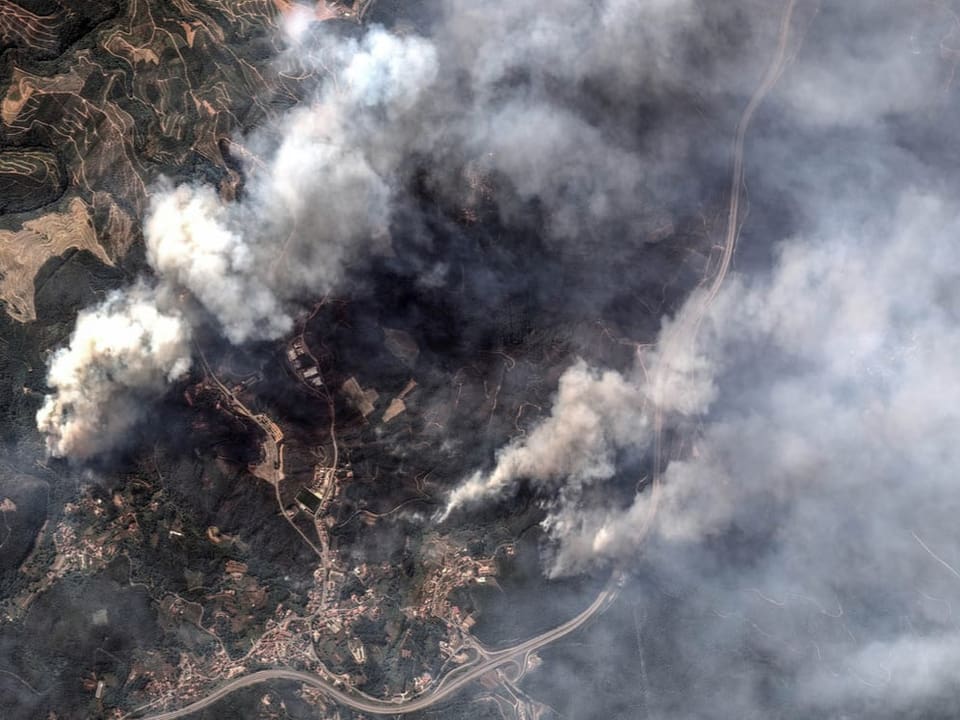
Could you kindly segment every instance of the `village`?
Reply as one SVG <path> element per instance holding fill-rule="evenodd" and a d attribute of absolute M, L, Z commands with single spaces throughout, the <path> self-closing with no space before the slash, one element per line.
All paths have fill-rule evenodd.
<path fill-rule="evenodd" d="M 125 677 L 91 678 L 87 684 L 93 700 L 99 702 L 105 691 L 115 686 L 140 687 L 144 697 L 187 699 L 208 692 L 210 677 L 229 679 L 260 668 L 289 667 L 310 671 L 338 686 L 356 688 L 365 684 L 364 672 L 373 655 L 384 657 L 384 648 L 359 638 L 356 629 L 364 621 L 381 621 L 387 603 L 382 591 L 391 586 L 398 569 L 387 563 L 363 563 L 348 569 L 340 566 L 335 550 L 330 551 L 331 567 L 318 566 L 313 573 L 314 583 L 302 605 L 280 603 L 270 608 L 270 592 L 241 559 L 225 558 L 217 581 L 185 569 L 186 587 L 178 591 L 156 589 L 156 607 L 161 627 L 187 641 L 174 662 L 161 650 L 146 651 Z M 418 625 L 427 624 L 445 629 L 437 644 L 441 664 L 464 664 L 476 658 L 469 651 L 477 645 L 471 634 L 476 618 L 450 601 L 454 590 L 474 584 L 496 583 L 498 572 L 496 557 L 472 557 L 448 538 L 434 537 L 427 540 L 429 562 L 421 589 L 401 611 L 403 629 L 390 651 L 411 666 L 425 650 L 416 640 Z M 107 514 L 104 500 L 89 493 L 67 509 L 69 516 L 55 532 L 57 559 L 49 573 L 58 575 L 99 570 L 133 543 L 183 542 L 185 529 L 174 522 L 144 534 L 128 493 L 118 492 L 110 502 L 114 511 Z M 435 673 L 424 670 L 386 684 L 381 691 L 399 700 L 423 692 L 435 681 Z M 336 489 L 319 487 L 297 502 L 298 512 L 319 515 L 336 498 Z M 202 537 L 205 542 L 243 555 L 243 542 L 211 526 Z M 341 592 L 349 579 L 362 592 Z M 506 558 L 514 553 L 512 544 L 501 549 Z M 158 510 L 155 499 L 146 509 Z M 82 525 L 90 530 L 77 532 Z"/>
<path fill-rule="evenodd" d="M 307 592 L 278 601 L 282 587 L 250 570 L 248 542 L 213 525 L 198 530 L 178 515 L 160 512 L 168 498 L 153 478 L 136 479 L 107 498 L 90 489 L 70 506 L 53 534 L 57 559 L 18 601 L 20 612 L 55 578 L 73 572 L 95 572 L 140 545 L 162 550 L 164 544 L 194 546 L 191 556 L 219 556 L 217 574 L 183 567 L 181 582 L 129 568 L 130 581 L 148 588 L 162 629 L 177 640 L 180 650 L 172 655 L 162 649 L 144 650 L 125 677 L 89 678 L 85 685 L 98 705 L 106 692 L 118 688 L 145 701 L 176 697 L 182 702 L 209 692 L 211 678 L 226 680 L 260 669 L 281 667 L 309 671 L 335 685 L 386 699 L 404 700 L 431 689 L 445 669 L 478 661 L 480 645 L 472 635 L 477 615 L 454 602 L 456 591 L 476 585 L 496 586 L 500 560 L 514 555 L 514 545 L 505 543 L 493 556 L 475 556 L 466 550 L 467 541 L 430 532 L 419 542 L 417 583 L 406 587 L 400 569 L 389 562 L 348 562 L 339 553 L 333 532 L 345 487 L 355 481 L 353 466 L 338 450 L 333 398 L 336 393 L 366 423 L 383 406 L 375 389 L 365 389 L 351 376 L 336 389 L 327 386 L 321 364 L 307 346 L 301 332 L 284 349 L 284 361 L 303 390 L 330 405 L 329 447 L 319 453 L 309 475 L 290 474 L 284 428 L 264 412 L 252 412 L 247 404 L 261 379 L 257 374 L 233 381 L 221 380 L 202 359 L 208 374 L 184 394 L 190 406 L 205 405 L 227 421 L 253 422 L 264 431 L 260 460 L 250 465 L 251 480 L 266 481 L 276 490 L 276 513 L 301 535 L 316 557 Z M 418 387 L 412 378 L 381 412 L 379 422 L 388 423 L 405 411 L 404 399 Z M 410 357 L 416 350 L 400 333 L 388 337 L 396 352 Z M 361 522 L 369 528 L 381 520 L 375 513 L 360 512 Z"/>
<path fill-rule="evenodd" d="M 356 501 L 358 482 L 375 491 L 375 477 L 359 477 L 350 455 L 359 434 L 377 428 L 401 429 L 418 408 L 414 371 L 420 349 L 408 333 L 384 327 L 381 342 L 402 369 L 390 392 L 382 394 L 345 370 L 328 372 L 330 355 L 320 342 L 305 338 L 304 323 L 276 350 L 281 372 L 269 377 L 255 368 L 235 370 L 228 361 L 199 354 L 199 373 L 182 391 L 199 444 L 222 433 L 249 440 L 236 445 L 240 452 L 216 449 L 209 466 L 190 479 L 166 477 L 156 457 L 109 491 L 90 481 L 42 532 L 32 555 L 21 567 L 29 582 L 1 608 L 8 619 L 19 617 L 60 578 L 109 572 L 120 584 L 144 595 L 161 631 L 160 643 L 138 651 L 122 673 L 88 674 L 82 683 L 93 707 L 104 708 L 117 693 L 143 703 L 185 702 L 209 692 L 211 685 L 264 669 L 287 668 L 311 673 L 353 693 L 399 702 L 431 691 L 450 670 L 479 662 L 487 652 L 473 634 L 478 614 L 470 599 L 470 588 L 497 587 L 500 565 L 516 553 L 510 542 L 485 555 L 470 534 L 450 535 L 426 526 L 406 538 L 406 564 L 360 556 L 349 545 L 339 548 L 341 524 L 353 518 L 354 532 L 375 535 L 395 510 L 425 497 L 420 480 L 405 486 L 391 510 L 373 509 Z M 277 521 L 276 531 L 289 526 L 284 542 L 300 548 L 296 570 L 305 579 L 290 586 L 290 578 L 257 564 L 258 549 L 245 522 L 228 529 L 200 519 L 185 500 L 211 482 L 258 486 L 256 507 Z M 321 421 L 308 430 L 296 426 L 259 397 L 266 382 L 282 382 L 283 391 L 310 404 Z M 90 622 L 112 623 L 113 608 L 104 606 Z M 222 507 L 224 518 L 235 517 L 237 511 Z"/>

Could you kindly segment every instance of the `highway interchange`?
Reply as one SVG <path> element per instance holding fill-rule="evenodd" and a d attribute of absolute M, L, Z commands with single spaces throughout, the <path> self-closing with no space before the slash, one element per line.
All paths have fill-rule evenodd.
<path fill-rule="evenodd" d="M 614 572 L 610 580 L 594 601 L 578 615 L 559 626 L 515 646 L 497 651 L 481 651 L 481 661 L 472 666 L 464 666 L 453 671 L 443 678 L 430 692 L 403 702 L 392 702 L 373 698 L 357 692 L 342 689 L 316 675 L 287 668 L 261 670 L 225 683 L 200 700 L 179 709 L 146 716 L 141 720 L 171 720 L 191 715 L 212 705 L 227 696 L 244 688 L 275 680 L 293 680 L 319 689 L 333 700 L 352 709 L 378 715 L 400 715 L 424 710 L 452 696 L 464 687 L 487 673 L 509 664 L 522 663 L 527 655 L 577 630 L 614 601 L 623 582 L 623 574 Z"/>

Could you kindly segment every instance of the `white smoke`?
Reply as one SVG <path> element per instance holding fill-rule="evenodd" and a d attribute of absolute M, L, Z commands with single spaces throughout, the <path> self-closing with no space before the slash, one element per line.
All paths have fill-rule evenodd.
<path fill-rule="evenodd" d="M 699 293 L 693 296 L 676 321 L 665 321 L 656 351 L 639 358 L 629 378 L 613 370 L 594 369 L 580 359 L 561 375 L 550 415 L 527 435 L 512 442 L 498 452 L 493 470 L 488 473 L 477 471 L 450 493 L 440 518 L 444 520 L 458 509 L 505 496 L 523 480 L 529 480 L 548 496 L 556 494 L 555 511 L 562 513 L 579 506 L 585 486 L 613 479 L 618 474 L 618 456 L 626 452 L 635 456 L 650 449 L 653 433 L 654 411 L 669 419 L 690 417 L 705 412 L 716 393 L 711 365 L 686 333 L 679 337 L 675 327 L 688 321 L 703 300 Z M 569 522 L 559 520 L 552 511 L 544 522 L 558 538 L 568 538 Z"/>
<path fill-rule="evenodd" d="M 378 138 L 390 136 L 393 117 L 414 107 L 437 76 L 436 53 L 427 41 L 417 38 L 398 38 L 376 28 L 359 40 L 339 41 L 324 47 L 324 61 L 335 75 L 324 84 L 316 100 L 291 111 L 280 123 L 249 139 L 251 147 L 266 145 L 266 167 L 251 164 L 244 198 L 239 202 L 225 202 L 208 186 L 183 186 L 158 193 L 145 226 L 148 260 L 164 281 L 187 288 L 215 316 L 233 343 L 276 338 L 288 332 L 292 324 L 286 302 L 309 295 L 319 296 L 337 287 L 350 260 L 385 245 L 396 167 L 405 155 L 396 148 L 388 152 Z M 280 145 L 271 149 L 267 134 L 280 133 Z"/>
<path fill-rule="evenodd" d="M 282 137 L 276 148 L 257 135 L 250 144 L 266 146 L 266 166 L 250 165 L 244 200 L 227 203 L 210 186 L 162 186 L 155 192 L 144 228 L 148 261 L 159 280 L 155 290 L 142 283 L 111 295 L 104 304 L 81 313 L 69 345 L 53 356 L 47 380 L 53 390 L 36 417 L 51 454 L 86 459 L 119 443 L 141 415 L 143 399 L 160 394 L 167 383 L 185 374 L 190 364 L 191 319 L 174 309 L 160 310 L 158 300 L 186 288 L 216 320 L 232 343 L 279 338 L 292 328 L 290 301 L 336 289 L 351 259 L 385 246 L 394 172 L 405 153 L 383 151 L 383 145 L 365 141 L 389 135 L 392 118 L 414 106 L 437 74 L 436 52 L 424 39 L 393 37 L 382 30 L 372 30 L 361 40 L 332 41 L 325 49 L 336 75 L 323 85 L 316 100 L 287 114 L 273 131 Z"/>
<path fill-rule="evenodd" d="M 160 395 L 169 383 L 183 376 L 190 368 L 190 327 L 177 312 L 159 310 L 156 291 L 142 282 L 126 290 L 113 293 L 101 304 L 80 313 L 68 347 L 57 350 L 49 365 L 48 382 L 55 392 L 47 397 L 37 416 L 37 427 L 46 435 L 47 447 L 53 455 L 86 459 L 112 447 L 117 439 L 124 436 L 144 414 L 144 402 Z"/>
<path fill-rule="evenodd" d="M 551 415 L 526 437 L 507 446 L 498 453 L 496 466 L 490 474 L 476 473 L 451 493 L 442 517 L 461 507 L 504 495 L 521 479 L 530 479 L 538 484 L 555 490 L 564 485 L 569 493 L 575 491 L 577 486 L 611 478 L 616 471 L 615 456 L 617 450 L 630 445 L 643 445 L 650 437 L 646 399 L 640 387 L 611 370 L 601 372 L 590 368 L 581 359 L 565 372 L 560 380 Z"/>
<path fill-rule="evenodd" d="M 191 289 L 197 298 L 220 320 L 229 339 L 238 343 L 250 338 L 261 339 L 275 337 L 289 330 L 292 323 L 275 296 L 260 278 L 264 258 L 258 257 L 238 232 L 231 231 L 226 225 L 227 207 L 217 196 L 213 188 L 203 187 L 193 189 L 183 185 L 175 190 L 163 193 L 155 199 L 145 226 L 147 241 L 147 259 L 156 272 L 168 282 Z"/>

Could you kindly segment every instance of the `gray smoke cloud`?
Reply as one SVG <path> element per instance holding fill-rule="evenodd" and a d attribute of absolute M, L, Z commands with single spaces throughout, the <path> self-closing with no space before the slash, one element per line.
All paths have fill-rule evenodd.
<path fill-rule="evenodd" d="M 421 38 L 403 39 L 375 29 L 362 39 L 329 42 L 323 56 L 337 75 L 322 86 L 315 101 L 291 111 L 279 121 L 280 144 L 270 150 L 264 167 L 251 167 L 245 200 L 228 203 L 210 186 L 161 187 L 155 191 L 144 227 L 148 262 L 158 278 L 154 290 L 142 283 L 114 294 L 100 306 L 81 313 L 68 347 L 57 352 L 50 364 L 47 381 L 53 390 L 36 416 L 38 429 L 45 434 L 50 454 L 85 460 L 120 443 L 141 416 L 143 399 L 160 395 L 167 382 L 181 377 L 189 367 L 192 316 L 168 302 L 162 311 L 159 300 L 187 289 L 214 318 L 232 343 L 279 338 L 293 327 L 289 300 L 320 296 L 336 288 L 350 259 L 363 252 L 386 248 L 392 176 L 404 154 L 373 152 L 362 139 L 387 133 L 395 113 L 410 110 L 437 73 L 435 51 Z"/>
<path fill-rule="evenodd" d="M 271 131 L 282 138 L 264 167 L 249 166 L 250 175 L 242 202 L 224 202 L 210 186 L 184 186 L 158 194 L 144 226 L 149 263 L 164 280 L 188 289 L 217 319 L 233 343 L 281 337 L 292 327 L 287 301 L 325 294 L 337 287 L 347 263 L 357 255 L 386 246 L 391 197 L 403 149 L 377 142 L 379 136 L 389 136 L 395 116 L 413 109 L 437 75 L 437 56 L 431 45 L 420 38 L 398 38 L 378 28 L 360 39 L 325 44 L 321 60 L 333 74 L 312 103 L 295 108 Z M 249 142 L 254 148 L 264 143 L 256 135 Z"/>
<path fill-rule="evenodd" d="M 464 170 L 501 178 L 495 200 L 507 224 L 532 200 L 540 204 L 548 235 L 563 247 L 583 253 L 601 246 L 608 233 L 624 233 L 635 247 L 645 243 L 649 217 L 665 167 L 691 151 L 681 131 L 645 148 L 622 124 L 619 110 L 605 117 L 603 106 L 622 102 L 641 87 L 653 95 L 676 91 L 685 81 L 673 54 L 686 52 L 697 34 L 723 14 L 694 2 L 609 2 L 591 5 L 565 0 L 551 4 L 494 2 L 482 8 L 453 0 L 441 4 L 427 36 L 393 34 L 375 26 L 356 39 L 308 32 L 307 14 L 294 11 L 283 25 L 291 47 L 277 62 L 325 76 L 315 95 L 243 140 L 255 157 L 244 161 L 245 184 L 239 201 L 227 201 L 210 186 L 157 187 L 144 226 L 147 258 L 164 293 L 186 289 L 216 319 L 226 337 L 235 344 L 280 337 L 291 329 L 297 301 L 340 289 L 347 268 L 366 262 L 373 253 L 390 253 L 390 220 L 416 166 L 429 167 L 440 195 L 461 196 Z M 121 388 L 135 389 L 133 379 L 113 387 L 108 381 L 90 388 L 93 427 L 102 427 Z M 65 414 L 41 413 L 40 429 L 52 439 L 64 434 Z M 589 84 L 600 91 L 593 109 L 560 88 Z M 99 356 L 69 350 L 76 363 L 91 363 L 77 375 L 111 376 L 99 368 Z M 441 259 L 422 270 L 425 282 L 440 283 L 450 266 Z M 55 454 L 68 454 L 70 446 L 53 439 L 49 446 Z M 113 444 L 106 432 L 99 443 L 105 448 Z M 128 423 L 111 426 L 122 434 Z M 46 402 L 58 405 L 58 391 Z"/>
<path fill-rule="evenodd" d="M 37 416 L 37 426 L 46 436 L 47 448 L 52 455 L 86 459 L 112 447 L 116 439 L 125 435 L 144 415 L 144 403 L 156 399 L 171 382 L 183 376 L 191 365 L 190 326 L 176 309 L 160 309 L 169 306 L 154 287 L 139 283 L 130 288 L 110 294 L 102 303 L 79 314 L 68 346 L 55 351 L 49 363 L 48 383 L 56 391 L 47 397 Z"/>
<path fill-rule="evenodd" d="M 671 367 L 620 375 L 625 393 L 638 415 L 568 442 L 558 430 L 577 424 L 585 407 L 605 418 L 610 401 L 600 383 L 570 402 L 562 384 L 571 376 L 603 377 L 608 371 L 574 365 L 563 379 L 548 420 L 498 453 L 492 470 L 474 475 L 450 495 L 450 509 L 486 498 L 501 498 L 523 481 L 532 481 L 544 504 L 547 572 L 558 577 L 612 565 L 636 568 L 638 600 L 658 621 L 642 679 L 651 717 L 955 717 L 958 682 L 952 670 L 960 643 L 953 608 L 960 589 L 960 545 L 955 534 L 960 388 L 955 358 L 960 347 L 958 210 L 952 162 L 940 157 L 951 140 L 941 126 L 956 97 L 951 85 L 956 57 L 945 50 L 938 23 L 953 24 L 951 13 L 919 12 L 900 4 L 827 4 L 804 38 L 806 46 L 772 99 L 772 121 L 755 131 L 747 182 L 761 198 L 778 197 L 796 229 L 788 235 L 775 221 L 746 230 L 752 243 L 774 247 L 770 268 L 751 266 L 730 276 L 706 315 L 684 362 L 663 346 L 675 337 L 666 325 L 658 345 Z M 689 434 L 693 448 L 667 465 L 660 494 L 612 492 L 637 482 L 623 452 L 650 452 L 650 431 L 640 432 L 657 401 L 674 405 L 666 426 Z M 682 323 L 701 303 L 694 295 L 671 323 Z M 602 492 L 582 493 L 583 477 L 591 477 Z M 556 437 L 558 448 L 543 452 L 546 437 Z"/>

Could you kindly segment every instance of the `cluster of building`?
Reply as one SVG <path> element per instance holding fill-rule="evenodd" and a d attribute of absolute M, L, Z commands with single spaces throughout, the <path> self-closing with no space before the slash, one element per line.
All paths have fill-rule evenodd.
<path fill-rule="evenodd" d="M 300 512 L 311 518 L 316 527 L 318 560 L 303 609 L 281 605 L 268 609 L 269 594 L 240 559 L 226 560 L 222 581 L 202 599 L 187 601 L 168 592 L 159 608 L 169 631 L 181 623 L 194 626 L 216 641 L 201 652 L 181 653 L 177 662 L 146 652 L 132 671 L 144 681 L 145 693 L 154 698 L 174 695 L 184 701 L 209 690 L 209 677 L 229 678 L 257 667 L 285 665 L 314 672 L 339 685 L 350 686 L 367 681 L 356 667 L 382 662 L 380 647 L 365 647 L 360 630 L 364 620 L 379 620 L 390 604 L 383 594 L 396 587 L 397 569 L 389 563 L 361 564 L 349 570 L 363 588 L 344 597 L 343 588 L 349 576 L 329 538 L 330 510 L 345 482 L 353 476 L 348 464 L 335 467 L 322 463 L 315 465 L 312 481 L 296 493 L 294 501 L 283 509 L 291 523 Z M 450 601 L 455 590 L 469 584 L 495 583 L 498 572 L 496 557 L 473 557 L 452 538 L 431 537 L 425 544 L 426 576 L 403 615 L 438 629 L 437 620 L 447 629 L 439 645 L 442 658 L 467 663 L 475 618 Z M 119 495 L 112 500 L 84 497 L 68 512 L 110 517 L 109 522 L 94 523 L 98 531 L 81 537 L 66 523 L 54 533 L 58 558 L 51 573 L 102 567 L 119 549 L 121 540 L 141 532 L 132 504 Z M 228 389 L 213 380 L 201 383 L 196 392 L 215 391 L 226 408 L 257 423 L 268 434 L 263 462 L 264 475 L 275 483 L 282 480 L 283 432 L 267 416 L 251 414 L 235 397 L 246 385 Z M 323 393 L 325 386 L 317 361 L 300 338 L 292 340 L 285 354 L 301 382 Z M 364 388 L 351 376 L 341 390 L 366 418 L 373 411 L 377 392 Z M 175 519 L 171 524 L 140 540 L 152 543 L 176 541 L 185 531 Z M 412 379 L 384 413 L 384 423 L 405 411 L 404 399 L 417 387 Z M 417 634 L 417 621 L 408 625 L 404 638 L 394 646 L 407 661 L 419 652 L 406 639 Z M 435 681 L 421 666 L 403 694 L 422 691 Z M 206 529 L 206 538 L 214 545 L 240 545 L 239 541 L 212 527 Z M 323 663 L 331 661 L 332 670 L 351 668 L 359 675 L 332 672 Z M 187 583 L 198 588 L 205 578 L 197 572 L 198 576 Z"/>
<path fill-rule="evenodd" d="M 212 662 L 206 659 L 201 663 L 200 659 L 188 653 L 180 653 L 176 666 L 171 664 L 157 651 L 148 651 L 142 661 L 135 663 L 125 684 L 129 686 L 138 681 L 143 683 L 143 697 L 155 700 L 159 698 L 168 698 L 175 701 L 188 698 L 200 698 L 209 690 L 211 672 L 226 680 L 244 672 L 243 666 L 230 667 L 220 655 Z"/>
<path fill-rule="evenodd" d="M 337 468 L 329 467 L 318 463 L 314 468 L 311 486 L 300 488 L 295 498 L 296 506 L 286 508 L 290 514 L 294 514 L 299 510 L 307 513 L 316 519 L 325 515 L 330 503 L 337 497 L 339 490 L 339 484 L 337 476 Z M 347 480 L 353 477 L 353 473 L 349 469 L 343 473 Z"/>
<path fill-rule="evenodd" d="M 4 614 L 10 619 L 20 617 L 38 595 L 44 592 L 58 579 L 71 572 L 94 572 L 103 568 L 117 555 L 122 540 L 139 536 L 141 532 L 136 515 L 122 495 L 114 494 L 111 502 L 118 512 L 107 520 L 109 502 L 86 493 L 75 502 L 66 503 L 64 507 L 64 519 L 57 524 L 52 533 L 52 541 L 55 557 L 49 566 L 44 567 L 39 557 L 43 546 L 42 540 L 47 528 L 46 523 L 41 529 L 33 552 L 21 566 L 21 572 L 33 579 L 22 591 L 5 603 Z M 76 532 L 77 521 L 96 527 L 96 533 Z"/>
<path fill-rule="evenodd" d="M 302 336 L 296 336 L 288 345 L 286 353 L 289 364 L 300 380 L 304 383 L 318 390 L 324 387 L 324 381 L 318 365 L 315 359 L 307 349 Z"/>
<path fill-rule="evenodd" d="M 473 558 L 462 549 L 443 548 L 439 563 L 429 571 L 423 584 L 419 601 L 414 607 L 406 609 L 411 618 L 424 619 L 434 617 L 442 620 L 451 626 L 467 631 L 472 627 L 474 620 L 471 616 L 463 614 L 459 608 L 451 603 L 450 596 L 456 588 L 472 583 L 484 584 L 493 581 L 498 572 L 495 558 Z"/>

